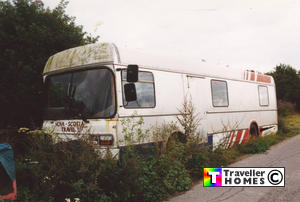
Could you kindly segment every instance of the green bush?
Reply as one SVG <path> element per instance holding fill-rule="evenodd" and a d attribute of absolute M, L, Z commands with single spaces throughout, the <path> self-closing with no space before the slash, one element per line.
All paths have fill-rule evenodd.
<path fill-rule="evenodd" d="M 161 176 L 162 176 L 159 172 L 159 166 L 161 162 L 156 158 L 151 158 L 153 159 L 149 159 L 146 161 L 141 161 L 140 165 L 142 169 L 141 175 L 138 177 L 138 181 L 141 189 L 139 191 L 140 194 L 144 200 L 145 201 L 160 201 L 165 198 L 169 195 L 162 181 Z"/>
<path fill-rule="evenodd" d="M 240 155 L 244 154 L 265 152 L 270 146 L 287 137 L 278 135 L 261 137 L 252 139 L 247 143 L 228 150 L 220 148 L 213 151 L 207 146 L 203 144 L 199 145 L 197 138 L 188 138 L 187 144 L 179 141 L 170 141 L 167 148 L 161 149 L 167 142 L 162 142 L 152 145 L 148 145 L 144 147 L 139 147 L 129 146 L 122 149 L 122 154 L 120 160 L 109 158 L 101 159 L 86 139 L 81 139 L 74 141 L 55 143 L 50 135 L 39 131 L 35 131 L 21 134 L 15 133 L 15 137 L 9 139 L 14 146 L 19 145 L 16 140 L 19 138 L 25 141 L 24 149 L 20 150 L 16 149 L 16 164 L 18 188 L 18 201 L 64 201 L 65 198 L 78 198 L 82 201 L 162 201 L 172 194 L 190 189 L 193 180 L 200 179 L 203 175 L 203 168 L 208 167 L 219 167 L 226 166 Z M 134 137 L 133 129 L 127 130 L 128 137 Z M 147 133 L 142 130 L 137 130 L 141 138 Z M 156 130 L 163 131 L 165 136 L 172 127 L 164 127 L 169 130 Z M 139 124 L 143 124 L 143 121 L 139 120 Z M 23 155 L 20 151 L 26 151 Z"/>
<path fill-rule="evenodd" d="M 65 198 L 80 198 L 89 201 L 100 197 L 105 198 L 105 195 L 101 194 L 101 189 L 97 186 L 96 179 L 99 170 L 100 160 L 94 150 L 90 145 L 83 141 L 62 142 L 62 143 L 55 144 L 50 135 L 40 132 L 33 132 L 26 134 L 11 133 L 10 135 L 15 138 L 5 139 L 13 146 L 15 153 L 16 174 L 18 186 L 18 201 L 64 201 Z M 14 140 L 24 140 L 26 144 L 20 144 L 26 148 L 26 152 L 22 154 L 19 150 L 20 143 Z"/>
<path fill-rule="evenodd" d="M 206 147 L 201 147 L 197 152 L 193 152 L 188 160 L 186 164 L 186 168 L 190 171 L 191 176 L 195 179 L 200 179 L 202 176 L 203 178 L 203 168 L 208 167 L 209 167 L 209 162 L 208 149 L 204 148 Z"/>
<path fill-rule="evenodd" d="M 40 134 L 37 136 L 31 136 L 34 143 L 30 143 L 31 150 L 29 154 L 23 157 L 23 161 L 20 159 L 16 161 L 18 186 L 19 188 L 18 201 L 62 201 L 66 198 L 80 198 L 81 201 L 162 201 L 172 194 L 190 189 L 192 183 L 192 179 L 198 179 L 202 177 L 204 167 L 221 167 L 227 165 L 229 162 L 228 150 L 218 149 L 211 151 L 209 147 L 192 143 L 183 144 L 179 142 L 175 142 L 169 146 L 165 153 L 158 153 L 154 151 L 155 147 L 147 146 L 146 153 L 138 152 L 132 146 L 125 150 L 121 160 L 108 159 L 100 159 L 94 151 L 93 147 L 82 140 L 55 144 L 47 134 Z M 243 154 L 264 152 L 272 145 L 280 140 L 271 136 L 265 137 L 252 139 L 249 143 L 237 146 L 238 151 Z M 33 163 L 36 161 L 40 163 Z"/>
<path fill-rule="evenodd" d="M 18 134 L 27 138 L 29 151 L 25 155 L 18 154 L 15 161 L 16 165 L 18 188 L 18 201 L 64 201 L 65 198 L 79 198 L 83 201 L 160 201 L 166 198 L 173 193 L 188 190 L 192 182 L 189 172 L 185 166 L 185 144 L 174 145 L 167 153 L 159 155 L 154 151 L 155 146 L 148 147 L 146 153 L 137 152 L 129 146 L 120 161 L 108 158 L 102 159 L 96 154 L 92 146 L 83 140 L 55 143 L 50 135 L 44 133 L 32 134 Z"/>

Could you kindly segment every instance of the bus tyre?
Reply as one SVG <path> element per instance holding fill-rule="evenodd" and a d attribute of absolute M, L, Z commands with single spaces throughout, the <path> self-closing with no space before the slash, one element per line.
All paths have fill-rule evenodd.
<path fill-rule="evenodd" d="M 259 136 L 259 133 L 258 128 L 256 124 L 251 124 L 250 128 L 250 132 L 251 138 L 255 138 Z"/>
<path fill-rule="evenodd" d="M 187 142 L 187 138 L 183 133 L 179 132 L 176 132 L 171 135 L 170 136 L 168 139 L 167 144 L 167 150 L 168 150 L 174 146 L 175 145 L 179 143 L 185 144 Z"/>

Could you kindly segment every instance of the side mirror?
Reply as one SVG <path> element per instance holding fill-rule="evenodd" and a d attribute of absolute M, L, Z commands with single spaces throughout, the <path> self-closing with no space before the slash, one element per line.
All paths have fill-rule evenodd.
<path fill-rule="evenodd" d="M 137 82 L 138 80 L 138 65 L 128 65 L 127 70 L 127 82 Z"/>
<path fill-rule="evenodd" d="M 134 83 L 128 83 L 124 85 L 125 96 L 125 100 L 128 102 L 137 100 L 136 88 Z"/>

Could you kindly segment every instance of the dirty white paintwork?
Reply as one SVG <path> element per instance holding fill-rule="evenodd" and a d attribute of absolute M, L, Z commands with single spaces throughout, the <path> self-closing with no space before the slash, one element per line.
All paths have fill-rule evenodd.
<path fill-rule="evenodd" d="M 103 62 L 119 62 L 119 56 L 115 47 L 114 44 L 103 43 L 101 44 L 91 44 L 70 49 L 57 53 L 49 58 L 44 69 L 44 74 L 55 71 L 87 65 L 100 63 Z"/>
<path fill-rule="evenodd" d="M 257 123 L 258 127 L 273 127 L 268 131 L 277 132 L 277 107 L 274 81 L 271 77 L 269 83 L 258 82 L 255 80 L 245 79 L 245 74 L 243 70 L 232 70 L 226 67 L 211 66 L 196 58 L 180 58 L 176 57 L 172 58 L 160 56 L 147 55 L 140 53 L 127 51 L 124 49 L 117 49 L 115 45 L 107 43 L 102 44 L 94 44 L 71 49 L 56 54 L 50 57 L 47 63 L 44 71 L 44 75 L 50 74 L 60 71 L 71 71 L 74 67 L 84 69 L 88 65 L 96 66 L 103 63 L 109 64 L 107 68 L 111 68 L 115 75 L 117 102 L 117 113 L 115 117 L 111 119 L 90 119 L 88 123 L 84 123 L 84 129 L 81 133 L 98 134 L 112 134 L 114 137 L 114 145 L 110 148 L 117 154 L 120 146 L 126 146 L 123 134 L 121 120 L 127 119 L 135 113 L 137 121 L 141 116 L 144 120 L 144 129 L 152 129 L 160 126 L 165 123 L 176 122 L 176 117 L 180 116 L 179 109 L 181 109 L 185 97 L 191 99 L 198 115 L 201 120 L 199 128 L 200 135 L 204 141 L 208 141 L 208 135 L 212 135 L 213 142 L 213 146 L 217 147 L 222 138 L 221 135 L 229 131 L 240 130 L 248 130 L 252 122 Z M 121 68 L 125 69 L 128 64 L 139 64 L 140 70 L 152 72 L 154 79 L 156 104 L 155 108 L 126 109 L 123 105 L 122 98 L 121 72 L 116 70 Z M 228 89 L 229 107 L 215 107 L 212 105 L 211 84 L 211 79 L 226 81 Z M 62 134 L 62 133 L 71 134 L 75 132 L 70 131 L 64 132 L 61 127 L 56 127 L 58 122 L 65 122 L 67 126 L 71 120 L 44 120 L 44 128 L 50 128 L 57 133 Z M 259 106 L 258 85 L 267 86 L 269 94 L 269 106 Z M 144 143 L 153 141 L 150 135 Z M 262 134 L 266 134 L 269 132 L 265 130 Z"/>

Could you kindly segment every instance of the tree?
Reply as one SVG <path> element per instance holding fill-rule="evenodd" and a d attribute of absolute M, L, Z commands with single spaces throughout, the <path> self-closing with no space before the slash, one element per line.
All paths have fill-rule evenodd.
<path fill-rule="evenodd" d="M 62 0 L 56 8 L 52 10 L 44 7 L 42 1 L 22 0 L 8 0 L 0 1 L 0 97 L 0 129 L 9 125 L 14 126 L 28 126 L 33 123 L 36 125 L 41 122 L 44 101 L 41 95 L 43 89 L 42 78 L 42 74 L 43 68 L 48 58 L 55 53 L 66 49 L 89 43 L 97 42 L 98 37 L 92 37 L 83 31 L 82 26 L 75 25 L 75 18 L 69 16 L 64 12 L 68 2 Z"/>
<path fill-rule="evenodd" d="M 275 67 L 275 71 L 268 73 L 273 76 L 274 80 L 275 80 L 276 86 L 277 99 L 290 102 L 296 104 L 297 109 L 299 110 L 300 108 L 300 72 L 296 73 L 298 72 L 290 66 L 285 64 L 281 64 Z"/>

